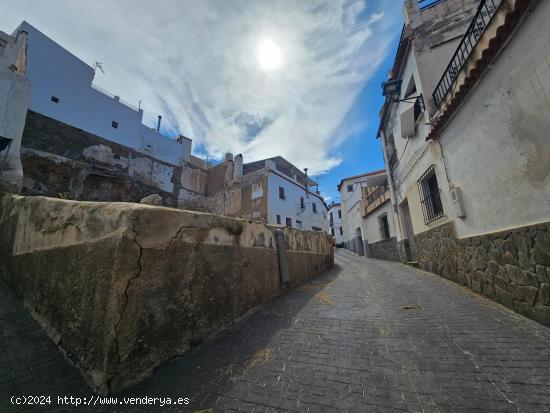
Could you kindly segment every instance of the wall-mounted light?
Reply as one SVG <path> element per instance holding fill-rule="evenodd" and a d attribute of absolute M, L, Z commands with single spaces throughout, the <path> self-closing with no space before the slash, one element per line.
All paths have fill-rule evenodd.
<path fill-rule="evenodd" d="M 392 103 L 401 102 L 416 103 L 418 100 L 420 107 L 421 111 L 425 111 L 425 105 L 424 100 L 422 94 L 415 96 L 408 97 L 404 99 L 398 99 L 401 93 L 402 79 L 390 79 L 382 83 L 383 96 L 387 99 Z"/>

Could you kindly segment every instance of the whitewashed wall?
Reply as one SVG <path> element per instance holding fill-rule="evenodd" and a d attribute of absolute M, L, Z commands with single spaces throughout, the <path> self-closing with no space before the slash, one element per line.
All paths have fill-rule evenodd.
<path fill-rule="evenodd" d="M 291 218 L 293 228 L 299 228 L 296 223 L 297 219 L 302 222 L 302 229 L 312 230 L 312 227 L 317 227 L 326 232 L 326 215 L 327 211 L 321 198 L 311 194 L 307 198 L 304 188 L 296 182 L 289 182 L 289 180 L 282 177 L 274 171 L 270 170 L 268 178 L 268 224 L 276 224 L 276 216 L 281 215 L 281 224 L 285 226 L 285 217 Z M 279 199 L 279 187 L 284 187 L 286 200 Z M 300 209 L 300 197 L 304 197 L 305 209 L 304 213 Z M 317 207 L 317 213 L 313 213 L 312 208 L 312 203 L 315 203 Z"/>
<path fill-rule="evenodd" d="M 462 190 L 466 215 L 466 219 L 455 219 L 458 236 L 471 236 L 550 220 L 550 82 L 550 32 L 541 28 L 547 27 L 550 16 L 550 2 L 542 1 L 522 26 L 474 90 L 466 98 L 440 139 L 448 169 L 449 179 Z"/>
<path fill-rule="evenodd" d="M 393 133 L 397 156 L 399 161 L 393 173 L 395 196 L 397 205 L 401 206 L 405 198 L 409 205 L 413 230 L 415 234 L 425 231 L 433 227 L 449 221 L 450 208 L 449 193 L 449 188 L 439 145 L 436 141 L 425 141 L 428 132 L 428 128 L 425 123 L 429 121 L 427 111 L 424 112 L 424 118 L 418 123 L 415 136 L 405 139 L 401 137 L 401 128 L 400 115 L 406 103 L 394 103 L 391 108 L 383 134 L 385 143 Z M 445 216 L 429 224 L 425 225 L 417 182 L 422 175 L 431 165 L 435 165 L 435 169 Z M 424 94 L 413 52 L 409 49 L 402 75 L 403 83 L 401 98 L 405 97 L 406 88 L 412 78 L 414 78 L 418 94 Z M 402 234 L 398 231 L 398 239 L 403 239 Z"/>
<path fill-rule="evenodd" d="M 339 212 L 342 213 L 341 206 L 337 204 L 333 206 L 328 210 L 327 217 L 327 233 L 332 235 L 331 231 L 330 220 L 330 214 L 332 213 L 332 217 L 333 224 L 332 229 L 334 229 L 334 235 L 336 244 L 340 244 L 345 242 L 344 235 L 339 232 L 341 228 L 343 233 L 342 220 L 339 216 Z"/>
<path fill-rule="evenodd" d="M 182 150 L 188 148 L 142 125 L 143 111 L 131 108 L 103 93 L 91 87 L 94 75 L 94 69 L 26 22 L 23 22 L 16 31 L 25 30 L 29 33 L 28 48 L 28 63 L 27 76 L 31 82 L 31 92 L 29 109 L 119 144 L 147 153 L 151 153 L 160 160 L 177 165 L 186 154 L 182 154 Z M 51 101 L 51 96 L 59 97 L 59 104 Z M 119 124 L 117 129 L 112 127 L 113 120 Z M 145 146 L 150 145 L 150 149 Z"/>
<path fill-rule="evenodd" d="M 396 234 L 394 222 L 393 217 L 393 209 L 390 201 L 385 203 L 385 204 L 374 211 L 365 218 L 363 219 L 364 223 L 363 226 L 365 229 L 365 239 L 370 243 L 378 242 L 382 240 L 379 224 L 379 219 L 382 215 L 386 214 L 388 219 L 388 224 L 390 232 L 390 237 L 394 237 Z"/>

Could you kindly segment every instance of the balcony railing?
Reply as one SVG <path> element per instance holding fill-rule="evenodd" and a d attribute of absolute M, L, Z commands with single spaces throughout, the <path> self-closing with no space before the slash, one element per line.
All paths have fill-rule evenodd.
<path fill-rule="evenodd" d="M 91 86 L 93 89 L 105 95 L 111 99 L 117 101 L 130 109 L 135 110 L 133 111 L 139 112 L 139 108 L 111 93 L 93 83 L 92 82 Z"/>
<path fill-rule="evenodd" d="M 376 187 L 376 189 L 366 197 L 367 204 L 372 204 L 382 197 L 383 197 L 384 193 L 388 191 L 389 189 L 388 182 L 387 180 L 381 185 Z"/>
<path fill-rule="evenodd" d="M 386 180 L 379 186 L 377 186 L 375 190 L 367 195 L 364 202 L 364 212 L 363 217 L 369 214 L 390 199 L 389 188 L 388 181 Z"/>
<path fill-rule="evenodd" d="M 446 96 L 471 53 L 475 47 L 479 38 L 480 38 L 491 21 L 502 1 L 503 0 L 482 0 L 474 17 L 452 58 L 435 89 L 433 93 L 433 98 L 436 106 L 439 106 Z"/>

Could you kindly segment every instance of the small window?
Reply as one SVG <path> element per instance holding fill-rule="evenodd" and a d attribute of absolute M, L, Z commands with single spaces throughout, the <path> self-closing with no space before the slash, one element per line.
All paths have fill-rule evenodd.
<path fill-rule="evenodd" d="M 112 121 L 112 127 L 116 129 L 118 129 L 118 122 L 114 121 Z"/>
<path fill-rule="evenodd" d="M 286 218 L 286 226 L 288 227 L 292 227 L 292 219 L 290 218 Z"/>
<path fill-rule="evenodd" d="M 300 207 L 302 210 L 306 208 L 305 207 L 304 199 L 302 196 L 300 199 Z"/>
<path fill-rule="evenodd" d="M 51 96 L 51 101 L 55 103 L 59 103 L 59 99 L 60 100 L 57 96 Z"/>
<path fill-rule="evenodd" d="M 341 211 L 342 210 L 338 210 L 338 217 L 340 220 L 342 216 Z"/>
<path fill-rule="evenodd" d="M 312 226 L 312 230 L 318 232 L 322 232 L 322 229 L 318 227 L 314 226 Z"/>
<path fill-rule="evenodd" d="M 343 236 L 343 228 L 341 227 L 340 226 L 339 231 L 341 236 Z"/>
<path fill-rule="evenodd" d="M 389 239 L 390 237 L 389 223 L 388 222 L 387 214 L 382 214 L 384 215 L 379 216 L 379 220 L 380 234 L 382 240 Z"/>
<path fill-rule="evenodd" d="M 347 192 L 353 192 L 353 184 L 349 184 L 348 186 L 347 184 Z"/>
<path fill-rule="evenodd" d="M 285 189 L 283 187 L 279 187 L 279 198 L 283 200 L 285 199 Z"/>
<path fill-rule="evenodd" d="M 424 216 L 424 220 L 426 224 L 430 223 L 444 216 L 443 209 L 439 192 L 438 184 L 434 165 L 432 165 L 421 177 L 417 182 L 420 194 L 421 202 Z"/>
<path fill-rule="evenodd" d="M 302 229 L 303 228 L 302 223 L 301 221 L 297 220 L 296 221 L 296 226 L 298 229 Z"/>
<path fill-rule="evenodd" d="M 333 228 L 331 230 L 331 235 L 334 236 L 335 236 L 335 232 Z"/>
<path fill-rule="evenodd" d="M 280 225 L 281 223 L 281 217 L 280 215 L 276 215 L 276 223 Z"/>
<path fill-rule="evenodd" d="M 316 203 L 312 203 L 312 209 L 313 213 L 317 213 L 317 208 Z"/>

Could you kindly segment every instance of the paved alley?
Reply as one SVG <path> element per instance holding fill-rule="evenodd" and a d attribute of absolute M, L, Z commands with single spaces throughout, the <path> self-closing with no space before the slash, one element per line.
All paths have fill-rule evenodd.
<path fill-rule="evenodd" d="M 186 355 L 163 365 L 147 380 L 117 397 L 190 397 L 189 406 L 123 407 L 68 408 L 53 406 L 43 411 L 204 411 L 274 412 L 283 411 L 310 412 L 382 412 L 399 411 L 422 412 L 546 412 L 550 411 L 550 330 L 439 277 L 401 264 L 366 259 L 339 250 L 334 269 L 282 297 Z M 4 408 L 8 408 L 5 398 L 8 392 L 38 394 L 35 383 L 43 374 L 55 384 L 57 373 L 52 364 L 29 366 L 23 355 L 39 344 L 39 358 L 49 358 L 56 349 L 27 332 L 34 327 L 28 322 L 13 329 L 13 317 L 0 312 L 3 331 L 2 340 L 18 340 L 21 355 L 15 361 L 31 369 L 18 383 L 2 380 L 0 388 Z M 64 373 L 66 380 L 50 386 L 58 393 L 83 395 L 82 383 L 70 373 Z M 2 361 L 0 377 L 7 378 L 14 363 Z"/>

